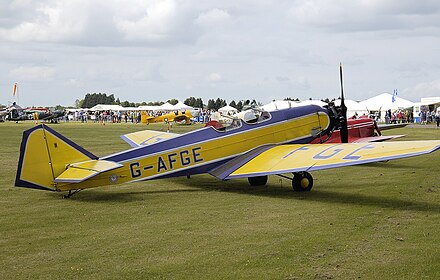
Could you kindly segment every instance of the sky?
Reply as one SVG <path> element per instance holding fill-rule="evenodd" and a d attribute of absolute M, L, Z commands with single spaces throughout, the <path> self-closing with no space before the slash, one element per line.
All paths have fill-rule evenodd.
<path fill-rule="evenodd" d="M 344 66 L 344 90 L 346 98 L 359 101 L 396 89 L 399 97 L 416 102 L 422 97 L 440 96 L 440 2 L 436 0 L 295 0 L 291 1 L 259 0 L 225 0 L 221 1 L 179 0 L 73 0 L 69 1 L 49 0 L 1 0 L 0 6 L 0 105 L 16 101 L 25 106 L 71 106 L 88 93 L 100 93 L 113 94 L 122 101 L 138 102 L 163 101 L 174 98 L 184 101 L 188 97 L 202 98 L 205 104 L 210 99 L 241 100 L 254 99 L 264 104 L 276 99 L 292 98 L 307 99 L 337 98 L 340 92 L 339 63 Z M 18 98 L 11 93 L 15 82 L 18 86 Z"/>

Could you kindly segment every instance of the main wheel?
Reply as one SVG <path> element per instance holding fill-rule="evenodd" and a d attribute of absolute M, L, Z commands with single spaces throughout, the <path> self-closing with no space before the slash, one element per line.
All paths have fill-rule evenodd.
<path fill-rule="evenodd" d="M 300 192 L 305 191 L 309 191 L 312 189 L 313 185 L 313 178 L 310 173 L 306 172 L 297 172 L 292 174 L 294 174 L 294 176 L 292 182 L 292 186 L 294 190 L 294 191 L 298 191 Z"/>
<path fill-rule="evenodd" d="M 268 178 L 268 176 L 259 176 L 255 177 L 248 177 L 248 181 L 251 186 L 259 186 L 266 185 Z"/>

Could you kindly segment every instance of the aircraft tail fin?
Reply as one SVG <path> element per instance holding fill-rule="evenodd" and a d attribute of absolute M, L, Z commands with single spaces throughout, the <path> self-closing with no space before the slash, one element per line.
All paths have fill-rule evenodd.
<path fill-rule="evenodd" d="M 54 180 L 65 171 L 69 164 L 90 160 L 97 160 L 96 156 L 76 144 L 44 124 L 41 124 L 23 132 L 23 136 L 21 144 L 19 162 L 16 177 L 15 186 L 22 187 L 46 190 L 57 191 L 57 186 Z"/>

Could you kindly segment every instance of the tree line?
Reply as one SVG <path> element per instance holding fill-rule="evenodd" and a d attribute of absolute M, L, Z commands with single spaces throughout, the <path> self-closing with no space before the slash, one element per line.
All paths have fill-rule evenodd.
<path fill-rule="evenodd" d="M 114 94 L 107 95 L 106 93 L 87 93 L 84 98 L 80 100 L 78 98 L 75 102 L 75 106 L 78 108 L 91 108 L 98 104 L 115 105 L 119 105 L 123 107 L 135 107 L 148 105 L 149 106 L 158 106 L 166 103 L 162 101 L 146 102 L 137 103 L 126 101 L 121 102 L 119 98 L 115 98 Z M 249 107 L 263 105 L 255 100 L 241 100 L 237 102 L 233 100 L 228 104 L 226 100 L 219 98 L 215 99 L 209 99 L 206 105 L 203 101 L 202 98 L 190 97 L 184 100 L 184 104 L 195 108 L 199 108 L 218 111 L 217 110 L 227 105 L 231 106 L 235 108 L 240 111 Z M 178 103 L 178 99 L 171 99 L 166 101 L 173 105 Z"/>

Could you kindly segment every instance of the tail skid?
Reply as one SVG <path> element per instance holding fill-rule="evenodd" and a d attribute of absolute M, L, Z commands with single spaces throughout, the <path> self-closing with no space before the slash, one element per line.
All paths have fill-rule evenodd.
<path fill-rule="evenodd" d="M 20 187 L 31 188 L 45 190 L 58 191 L 57 184 L 54 180 L 66 170 L 69 165 L 73 163 L 98 159 L 96 156 L 76 144 L 44 124 L 41 124 L 23 132 L 23 136 L 21 144 L 19 162 L 16 177 L 15 186 Z"/>

